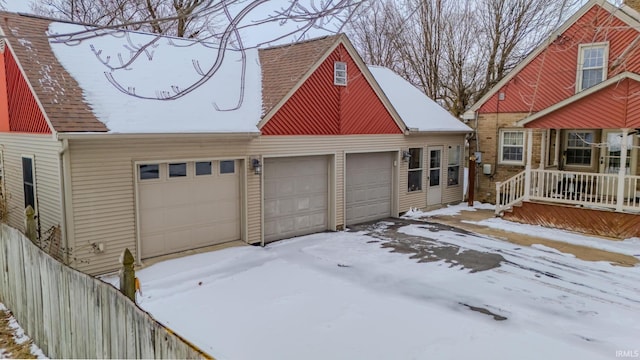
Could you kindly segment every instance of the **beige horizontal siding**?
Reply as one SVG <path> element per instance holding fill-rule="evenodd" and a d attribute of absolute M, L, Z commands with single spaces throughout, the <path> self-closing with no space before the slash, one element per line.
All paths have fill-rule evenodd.
<path fill-rule="evenodd" d="M 371 135 L 336 136 L 268 136 L 252 139 L 222 141 L 215 137 L 208 138 L 204 136 L 195 138 L 160 138 L 114 139 L 70 140 L 70 156 L 72 172 L 72 201 L 75 229 L 76 256 L 80 270 L 95 274 L 116 270 L 120 253 L 127 246 L 135 255 L 136 249 L 135 174 L 133 164 L 137 161 L 164 161 L 224 158 L 246 159 L 246 222 L 243 233 L 245 242 L 255 243 L 260 241 L 262 232 L 261 191 L 261 176 L 255 175 L 250 160 L 251 156 L 260 156 L 264 164 L 264 157 L 285 156 L 330 155 L 335 158 L 335 218 L 333 223 L 337 226 L 344 224 L 344 168 L 345 154 L 352 152 L 398 151 L 413 146 L 425 146 L 433 144 L 463 143 L 463 136 L 442 137 L 437 136 Z M 410 206 L 421 208 L 426 206 L 426 197 L 418 199 L 406 194 L 406 164 L 400 163 L 399 211 L 406 211 Z M 105 252 L 97 255 L 92 252 L 91 243 L 105 243 Z"/>
<path fill-rule="evenodd" d="M 43 237 L 47 230 L 54 226 L 60 226 L 62 221 L 61 213 L 62 209 L 60 191 L 61 187 L 60 182 L 59 157 L 60 143 L 48 135 L 14 134 L 1 133 L 0 138 L 0 148 L 3 152 L 5 180 L 5 189 L 7 198 L 8 218 L 8 225 L 24 231 L 24 195 L 22 171 L 22 155 L 34 155 L 36 192 L 41 231 Z"/>
<path fill-rule="evenodd" d="M 426 176 L 428 167 L 427 160 L 427 148 L 431 146 L 443 146 L 443 156 L 442 163 L 444 170 L 442 200 L 443 204 L 459 202 L 463 200 L 463 170 L 464 166 L 461 162 L 459 186 L 447 186 L 446 181 L 446 168 L 448 164 L 448 146 L 460 145 L 463 153 L 462 159 L 464 159 L 464 135 L 447 135 L 427 134 L 429 135 L 413 136 L 407 137 L 405 144 L 404 149 L 413 148 L 423 148 L 422 169 L 423 167 L 422 187 L 421 191 L 407 192 L 408 172 L 408 162 L 401 162 L 400 167 L 400 182 L 399 186 L 400 192 L 400 203 L 399 212 L 405 212 L 412 208 L 424 209 L 427 205 L 427 185 Z"/>

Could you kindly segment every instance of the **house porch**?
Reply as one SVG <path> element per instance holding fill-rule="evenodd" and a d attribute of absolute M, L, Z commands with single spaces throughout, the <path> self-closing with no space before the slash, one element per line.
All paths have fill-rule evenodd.
<path fill-rule="evenodd" d="M 617 239 L 625 239 L 633 237 L 640 237 L 640 214 L 628 213 L 621 213 L 605 209 L 597 209 L 557 203 L 550 203 L 535 201 L 526 201 L 503 213 L 503 219 L 515 222 L 538 225 Z"/>

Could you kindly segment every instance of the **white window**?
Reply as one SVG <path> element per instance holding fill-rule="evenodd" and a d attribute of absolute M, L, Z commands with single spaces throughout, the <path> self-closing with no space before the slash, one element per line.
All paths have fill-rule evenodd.
<path fill-rule="evenodd" d="M 408 192 L 418 191 L 422 190 L 422 148 L 410 148 L 409 151 L 410 156 L 409 160 L 408 169 Z"/>
<path fill-rule="evenodd" d="M 34 160 L 33 156 L 22 156 L 22 168 L 23 180 L 24 202 L 24 207 L 30 206 L 37 212 L 36 184 L 35 179 L 35 167 Z"/>
<path fill-rule="evenodd" d="M 499 161 L 501 164 L 518 165 L 524 165 L 524 131 L 518 130 L 506 130 L 500 132 Z"/>
<path fill-rule="evenodd" d="M 591 131 L 568 131 L 567 133 L 565 147 L 566 165 L 579 166 L 591 166 L 592 158 L 592 145 L 594 142 L 594 133 Z"/>
<path fill-rule="evenodd" d="M 579 92 L 589 88 L 605 80 L 607 75 L 608 53 L 608 43 L 596 43 L 592 44 L 584 44 L 579 46 L 578 70 L 577 75 L 577 92 Z"/>
<path fill-rule="evenodd" d="M 461 152 L 461 148 L 460 144 L 455 146 L 450 146 L 448 156 L 448 173 L 447 182 L 448 186 L 452 186 L 459 185 L 460 172 Z"/>
<path fill-rule="evenodd" d="M 334 83 L 335 85 L 346 86 L 347 84 L 347 64 L 344 62 L 335 62 L 334 65 Z"/>
<path fill-rule="evenodd" d="M 0 151 L 0 201 L 3 201 L 5 197 L 5 193 L 4 170 L 3 153 L 4 152 Z M 0 216 L 2 215 L 1 213 Z"/>
<path fill-rule="evenodd" d="M 172 163 L 168 164 L 168 173 L 170 178 L 174 178 L 185 177 L 187 176 L 187 163 Z"/>
<path fill-rule="evenodd" d="M 235 161 L 233 160 L 223 160 L 225 161 L 220 161 L 220 174 L 234 174 L 235 172 Z"/>
<path fill-rule="evenodd" d="M 139 178 L 140 180 L 144 180 L 159 179 L 160 175 L 159 170 L 159 165 L 157 164 L 141 164 L 143 165 L 139 165 Z"/>
<path fill-rule="evenodd" d="M 210 161 L 206 161 L 202 162 L 195 162 L 195 175 L 198 176 L 211 175 L 212 173 L 212 162 Z"/>

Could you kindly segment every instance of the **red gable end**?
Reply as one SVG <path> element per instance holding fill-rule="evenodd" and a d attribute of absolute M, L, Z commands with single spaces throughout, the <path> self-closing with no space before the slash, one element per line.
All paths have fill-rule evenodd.
<path fill-rule="evenodd" d="M 20 132 L 50 134 L 51 131 L 40 108 L 19 67 L 14 57 L 9 48 L 5 48 L 3 56 L 4 68 L 0 70 L 3 71 L 6 79 L 6 93 L 2 94 L 3 99 L 0 99 L 8 108 L 8 119 L 4 118 L 0 120 L 2 123 L 1 129 L 5 132 L 7 128 L 12 132 Z"/>
<path fill-rule="evenodd" d="M 344 46 L 340 44 L 261 129 L 263 135 L 337 135 L 360 134 L 396 134 L 403 133 Z M 336 61 L 345 62 L 347 66 L 348 81 L 346 86 L 334 85 L 334 65 Z"/>
<path fill-rule="evenodd" d="M 640 54 L 636 51 L 629 54 L 629 59 L 614 67 L 614 63 L 625 51 L 629 45 L 639 34 L 637 30 L 632 28 L 600 6 L 595 5 L 580 18 L 561 35 L 556 38 L 539 54 L 481 106 L 477 112 L 482 113 L 500 113 L 537 112 L 572 96 L 576 93 L 576 83 L 578 60 L 578 49 L 580 44 L 603 42 L 609 41 L 609 60 L 608 79 L 624 71 L 640 72 L 640 61 L 636 60 Z M 497 100 L 502 92 L 505 100 Z"/>
<path fill-rule="evenodd" d="M 619 82 L 608 86 L 594 93 L 526 124 L 525 127 L 540 128 L 572 129 L 579 128 L 640 128 L 640 98 L 634 95 L 640 91 L 640 83 L 632 79 L 627 78 Z"/>

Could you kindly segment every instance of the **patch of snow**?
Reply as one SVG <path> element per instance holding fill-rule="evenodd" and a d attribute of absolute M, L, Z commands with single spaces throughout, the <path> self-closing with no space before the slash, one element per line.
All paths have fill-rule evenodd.
<path fill-rule="evenodd" d="M 32 1 L 30 0 L 4 0 L 5 9 L 8 11 L 13 12 L 32 13 L 31 7 Z"/>
<path fill-rule="evenodd" d="M 459 215 L 461 211 L 491 210 L 495 210 L 495 206 L 491 204 L 475 201 L 473 207 L 469 207 L 466 202 L 462 202 L 458 204 L 454 205 L 448 205 L 445 207 L 439 209 L 428 211 L 424 211 L 416 209 L 411 209 L 403 215 L 403 218 L 416 219 L 427 218 L 431 216 L 444 215 Z"/>
<path fill-rule="evenodd" d="M 619 253 L 634 256 L 640 258 L 640 238 L 632 238 L 621 241 L 609 240 L 603 240 L 602 238 L 585 235 L 562 230 L 544 227 L 539 225 L 535 225 L 523 224 L 507 221 L 500 218 L 491 218 L 480 221 L 464 221 L 468 223 L 490 227 L 516 233 L 534 235 L 543 238 L 572 244 L 585 246 L 597 249 Z"/>
<path fill-rule="evenodd" d="M 448 131 L 471 132 L 472 129 L 456 118 L 410 83 L 388 68 L 377 66 L 369 66 L 369 69 L 391 103 L 407 126 L 420 131 Z"/>
<path fill-rule="evenodd" d="M 170 38 L 159 38 L 150 34 L 131 32 L 116 32 L 94 31 L 97 36 L 81 41 L 69 36 L 50 37 L 50 43 L 56 57 L 82 88 L 84 97 L 98 119 L 106 125 L 112 133 L 258 132 L 257 126 L 262 110 L 261 87 L 261 74 L 257 49 L 250 49 L 245 52 L 245 73 L 243 78 L 243 52 L 231 50 L 221 51 L 210 44 Z M 50 35 L 68 34 L 88 31 L 84 26 L 62 23 L 52 23 L 49 28 Z M 173 100 L 166 100 L 202 80 L 207 80 L 192 92 Z M 220 67 L 208 81 L 204 73 L 213 67 L 218 56 L 222 59 Z"/>
<path fill-rule="evenodd" d="M 571 257 L 575 257 L 575 255 L 569 253 L 565 253 L 561 251 L 554 248 L 549 247 L 541 244 L 532 244 L 531 247 L 537 249 L 544 251 L 562 255 L 565 256 Z"/>

